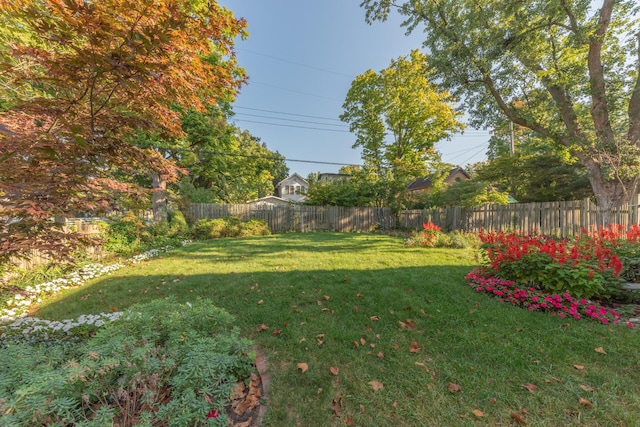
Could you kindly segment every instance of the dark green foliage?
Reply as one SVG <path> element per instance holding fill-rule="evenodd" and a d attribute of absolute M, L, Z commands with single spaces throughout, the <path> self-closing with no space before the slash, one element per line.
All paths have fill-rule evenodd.
<path fill-rule="evenodd" d="M 182 211 L 178 210 L 169 211 L 168 215 L 168 219 L 170 228 L 170 235 L 185 236 L 189 233 L 189 226 Z"/>
<path fill-rule="evenodd" d="M 169 221 L 162 221 L 148 225 L 138 218 L 130 211 L 120 219 L 112 220 L 105 225 L 104 240 L 104 249 L 113 254 L 126 256 L 152 248 L 178 244 L 178 242 L 188 236 L 189 228 L 183 215 L 179 210 L 171 214 Z"/>
<path fill-rule="evenodd" d="M 265 220 L 255 219 L 243 223 L 239 218 L 233 217 L 220 218 L 200 220 L 193 226 L 192 234 L 195 239 L 212 239 L 226 237 L 243 237 L 265 235 L 270 235 L 270 230 Z"/>
<path fill-rule="evenodd" d="M 70 347 L 54 346 L 6 345 L 0 353 L 0 425 L 148 425 L 194 426 L 207 424 L 206 414 L 213 409 L 220 411 L 219 417 L 208 424 L 227 425 L 226 416 L 222 410 L 227 404 L 234 383 L 248 378 L 253 368 L 253 358 L 249 351 L 249 341 L 241 338 L 231 315 L 206 300 L 181 305 L 174 300 L 157 300 L 147 304 L 134 306 L 117 321 L 107 324 L 99 330 L 96 336 L 74 350 Z"/>

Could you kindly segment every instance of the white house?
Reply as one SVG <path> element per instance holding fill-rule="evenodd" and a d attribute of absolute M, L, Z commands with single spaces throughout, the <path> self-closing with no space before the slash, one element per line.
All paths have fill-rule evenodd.
<path fill-rule="evenodd" d="M 251 204 L 257 209 L 270 209 L 274 207 L 279 207 L 286 206 L 290 205 L 291 202 L 282 198 L 273 195 L 269 195 L 261 198 L 248 201 L 247 204 Z"/>
<path fill-rule="evenodd" d="M 296 173 L 294 173 L 277 184 L 275 188 L 275 196 L 293 202 L 304 202 L 306 199 L 306 195 L 309 188 L 309 184 L 306 180 Z"/>

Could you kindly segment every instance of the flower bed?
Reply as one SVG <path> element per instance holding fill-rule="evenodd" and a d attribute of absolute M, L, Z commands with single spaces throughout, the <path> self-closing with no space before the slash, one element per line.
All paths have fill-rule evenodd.
<path fill-rule="evenodd" d="M 124 263 L 117 263 L 106 266 L 97 263 L 88 265 L 64 277 L 47 282 L 32 286 L 28 286 L 24 290 L 5 301 L 6 308 L 0 309 L 0 323 L 10 322 L 18 318 L 27 316 L 29 309 L 34 305 L 42 302 L 42 297 L 52 295 L 65 290 L 81 286 L 90 280 L 113 272 L 122 268 L 128 264 L 137 264 L 145 260 L 158 256 L 162 253 L 175 248 L 174 246 L 168 245 L 158 249 L 152 249 L 127 259 Z M 182 242 L 183 246 L 191 242 L 188 240 Z"/>
<path fill-rule="evenodd" d="M 538 234 L 525 234 L 497 232 L 479 233 L 486 267 L 472 271 L 466 278 L 469 284 L 478 291 L 490 293 L 502 301 L 518 305 L 531 310 L 548 311 L 561 317 L 596 319 L 602 323 L 619 323 L 621 316 L 615 311 L 593 301 L 611 301 L 612 297 L 621 295 L 623 281 L 620 276 L 633 274 L 635 267 L 633 263 L 640 239 L 640 226 L 633 226 L 628 230 L 621 226 L 612 224 L 608 227 L 594 227 L 590 230 L 583 229 L 579 235 L 571 239 L 558 239 Z"/>
<path fill-rule="evenodd" d="M 485 292 L 498 297 L 501 302 L 510 303 L 534 311 L 544 311 L 563 318 L 570 317 L 576 319 L 584 318 L 593 319 L 603 323 L 620 323 L 621 316 L 616 311 L 597 304 L 584 298 L 576 299 L 568 293 L 558 294 L 551 294 L 540 291 L 532 287 L 519 286 L 515 282 L 498 278 L 489 274 L 483 269 L 475 269 L 465 277 L 471 287 L 480 292 Z M 633 327 L 633 323 L 627 322 L 628 327 Z"/>

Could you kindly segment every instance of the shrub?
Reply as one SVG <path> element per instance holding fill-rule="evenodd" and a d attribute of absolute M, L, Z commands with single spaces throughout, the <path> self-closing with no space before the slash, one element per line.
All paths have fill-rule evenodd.
<path fill-rule="evenodd" d="M 406 246 L 421 246 L 430 247 L 453 248 L 461 249 L 471 247 L 478 247 L 478 237 L 474 234 L 457 231 L 449 233 L 442 232 L 441 228 L 430 222 L 423 223 L 424 230 L 419 232 L 413 232 L 406 241 Z"/>
<path fill-rule="evenodd" d="M 260 219 L 252 219 L 247 222 L 242 224 L 241 236 L 265 236 L 271 234 L 268 223 L 264 220 Z"/>
<path fill-rule="evenodd" d="M 178 210 L 169 211 L 168 216 L 170 228 L 170 234 L 174 236 L 178 236 L 183 237 L 187 236 L 189 232 L 189 226 L 184 215 L 182 211 Z"/>
<path fill-rule="evenodd" d="M 228 420 L 222 409 L 228 404 L 232 388 L 237 382 L 248 378 L 253 368 L 253 356 L 249 351 L 249 341 L 241 338 L 231 315 L 206 300 L 181 305 L 171 300 L 159 300 L 143 305 L 134 306 L 115 321 L 100 328 L 95 336 L 77 347 L 49 346 L 36 346 L 25 344 L 9 344 L 0 349 L 0 411 L 3 415 L 0 424 L 5 425 L 159 425 L 191 426 L 202 425 L 228 425 Z M 217 418 L 207 420 L 207 414 L 217 410 Z"/>
<path fill-rule="evenodd" d="M 193 237 L 197 239 L 210 239 L 226 237 L 241 237 L 261 235 L 269 235 L 270 231 L 266 221 L 254 219 L 244 223 L 239 218 L 233 217 L 199 220 L 194 226 L 192 232 Z"/>

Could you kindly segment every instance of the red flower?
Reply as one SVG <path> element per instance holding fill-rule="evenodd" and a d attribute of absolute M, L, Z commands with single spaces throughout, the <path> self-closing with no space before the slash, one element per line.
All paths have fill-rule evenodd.
<path fill-rule="evenodd" d="M 217 418 L 219 415 L 219 411 L 214 409 L 215 410 L 211 410 L 206 416 L 207 419 L 212 418 Z"/>

